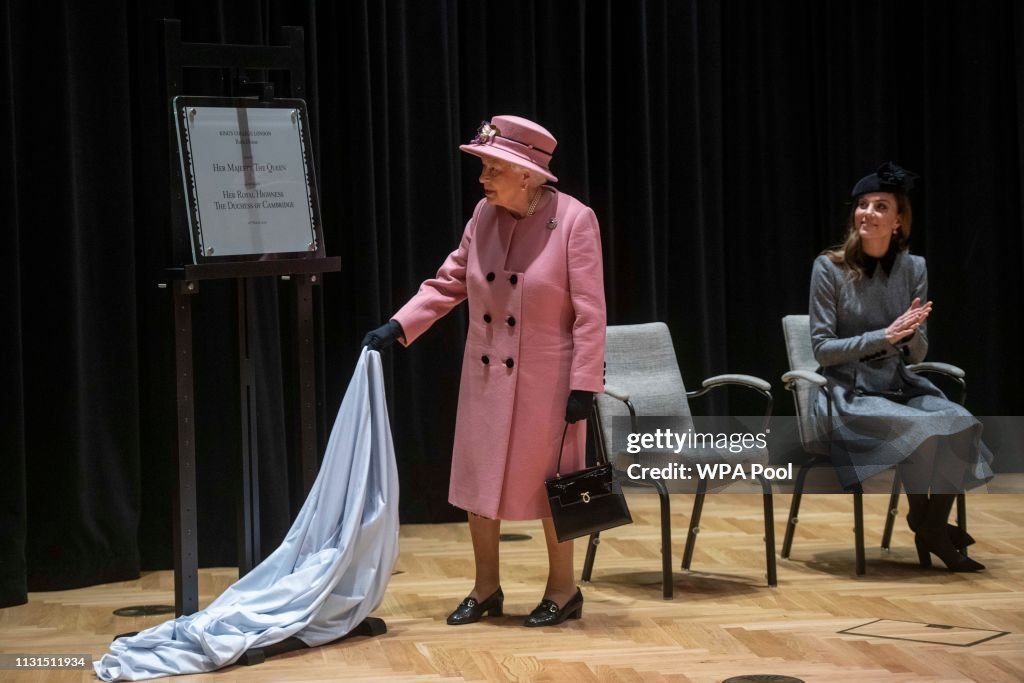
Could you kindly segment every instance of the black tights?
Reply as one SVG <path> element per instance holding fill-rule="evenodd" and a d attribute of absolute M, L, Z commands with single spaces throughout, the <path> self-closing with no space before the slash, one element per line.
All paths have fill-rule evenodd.
<path fill-rule="evenodd" d="M 907 497 L 910 508 L 908 518 L 911 528 L 915 530 L 943 528 L 947 522 L 954 502 L 956 498 L 956 494 L 918 494 L 908 493 Z"/>

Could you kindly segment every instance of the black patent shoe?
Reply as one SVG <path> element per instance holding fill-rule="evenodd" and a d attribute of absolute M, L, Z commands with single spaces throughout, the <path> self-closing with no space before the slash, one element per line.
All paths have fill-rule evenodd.
<path fill-rule="evenodd" d="M 573 597 L 568 600 L 565 605 L 561 608 L 551 600 L 545 599 L 539 604 L 525 620 L 524 625 L 528 627 L 539 627 L 559 624 L 568 619 L 578 619 L 582 617 L 583 597 L 579 587 Z"/>
<path fill-rule="evenodd" d="M 447 625 L 462 625 L 477 622 L 485 614 L 492 616 L 502 616 L 504 596 L 500 586 L 495 592 L 483 601 L 479 601 L 471 597 L 465 598 L 459 605 L 447 618 Z"/>

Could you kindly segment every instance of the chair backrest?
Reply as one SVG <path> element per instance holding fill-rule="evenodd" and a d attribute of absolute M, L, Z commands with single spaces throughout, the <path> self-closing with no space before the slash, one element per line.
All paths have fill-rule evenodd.
<path fill-rule="evenodd" d="M 819 366 L 814 357 L 808 315 L 787 315 L 782 318 L 783 329 L 790 370 L 818 371 Z M 797 423 L 800 437 L 805 447 L 814 450 L 811 445 L 817 443 L 823 426 L 813 419 L 812 405 L 818 388 L 808 382 L 796 382 L 794 396 L 798 418 Z"/>
<path fill-rule="evenodd" d="M 796 370 L 817 371 L 819 366 L 814 357 L 811 341 L 809 315 L 787 315 L 782 318 L 783 328 L 790 370 Z M 799 414 L 810 416 L 815 387 L 807 382 L 799 382 L 797 388 L 796 397 Z"/>
<path fill-rule="evenodd" d="M 607 327 L 605 358 L 607 385 L 618 388 L 628 393 L 638 416 L 679 416 L 687 418 L 691 415 L 684 385 L 679 369 L 669 329 L 663 322 L 641 324 L 612 326 Z M 627 408 L 621 401 L 599 393 L 597 400 L 599 427 L 605 444 L 610 450 L 612 443 L 612 417 L 630 415 Z M 608 452 L 608 458 L 614 462 L 616 453 Z"/>

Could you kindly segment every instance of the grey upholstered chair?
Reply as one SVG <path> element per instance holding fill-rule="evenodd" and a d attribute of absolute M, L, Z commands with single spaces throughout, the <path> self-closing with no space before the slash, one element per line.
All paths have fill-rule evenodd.
<path fill-rule="evenodd" d="M 789 559 L 806 477 L 812 468 L 818 466 L 830 466 L 827 450 L 828 436 L 827 429 L 832 417 L 832 408 L 826 378 L 817 372 L 818 366 L 813 353 L 808 315 L 786 315 L 782 321 L 790 371 L 782 375 L 783 384 L 793 395 L 796 410 L 799 436 L 805 449 L 811 457 L 800 469 L 795 481 L 793 495 L 781 553 L 782 558 Z M 856 574 L 863 575 L 866 571 L 863 524 L 863 490 L 858 486 L 853 490 L 854 502 L 854 530 Z M 938 374 L 946 377 L 960 387 L 958 400 L 962 405 L 966 397 L 965 373 L 962 369 L 946 363 L 924 362 L 908 366 L 913 372 Z M 881 544 L 882 551 L 888 552 L 895 518 L 898 514 L 898 504 L 901 487 L 899 476 L 894 476 L 887 517 Z M 825 392 L 829 420 L 813 419 L 812 406 L 818 391 Z M 959 526 L 966 531 L 966 510 L 964 494 L 957 497 L 957 517 Z"/>
<path fill-rule="evenodd" d="M 767 451 L 750 451 L 738 455 L 725 452 L 710 453 L 706 451 L 690 454 L 685 451 L 680 455 L 648 453 L 630 454 L 612 448 L 612 417 L 631 417 L 634 432 L 638 416 L 676 416 L 688 421 L 691 417 L 688 400 L 704 395 L 712 389 L 729 385 L 740 385 L 753 390 L 766 400 L 765 425 L 770 414 L 772 402 L 769 383 L 756 377 L 734 374 L 716 376 L 704 381 L 699 391 L 687 392 L 680 374 L 669 329 L 663 322 L 634 325 L 608 326 L 606 342 L 606 392 L 597 396 L 591 423 L 595 433 L 598 458 L 612 463 L 621 482 L 630 483 L 624 471 L 634 461 L 646 466 L 663 466 L 671 462 L 682 462 L 691 457 L 706 461 L 710 458 L 733 463 L 767 461 Z M 639 485 L 655 487 L 660 498 L 661 512 L 663 594 L 665 599 L 671 599 L 673 592 L 669 487 L 656 479 Z M 771 486 L 761 478 L 764 509 L 765 547 L 768 584 L 777 585 Z M 708 482 L 699 481 L 697 487 L 682 564 L 682 569 L 689 569 Z M 590 538 L 582 577 L 583 581 L 590 581 L 600 534 L 593 534 Z"/>

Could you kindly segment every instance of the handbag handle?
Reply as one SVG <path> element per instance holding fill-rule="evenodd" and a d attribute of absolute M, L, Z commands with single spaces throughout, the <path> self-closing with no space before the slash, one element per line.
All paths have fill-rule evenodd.
<path fill-rule="evenodd" d="M 564 451 L 564 442 L 569 424 L 570 423 L 566 422 L 563 432 L 561 440 L 558 463 L 556 467 L 556 473 L 555 477 L 560 479 L 560 468 L 561 458 Z"/>

